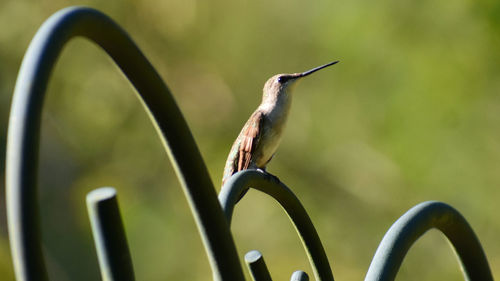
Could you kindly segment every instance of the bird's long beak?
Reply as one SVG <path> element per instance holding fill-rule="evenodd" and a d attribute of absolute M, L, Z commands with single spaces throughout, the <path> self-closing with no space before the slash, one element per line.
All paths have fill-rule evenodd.
<path fill-rule="evenodd" d="M 296 78 L 304 77 L 309 75 L 317 71 L 327 67 L 335 64 L 339 62 L 340 61 L 333 61 L 335 62 L 331 62 L 324 65 L 319 66 L 310 70 L 300 73 L 297 74 Z"/>
<path fill-rule="evenodd" d="M 299 80 L 299 78 L 307 76 L 317 71 L 327 67 L 335 64 L 339 62 L 340 61 L 335 61 L 326 64 L 301 73 L 286 74 L 280 75 L 279 80 L 282 84 L 283 83 L 287 81 L 290 81 L 290 83 L 295 83 L 293 82 Z"/>

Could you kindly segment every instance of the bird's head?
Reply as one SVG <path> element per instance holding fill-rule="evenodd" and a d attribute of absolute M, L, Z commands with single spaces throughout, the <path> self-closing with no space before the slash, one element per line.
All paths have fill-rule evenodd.
<path fill-rule="evenodd" d="M 281 97 L 285 97 L 291 93 L 292 86 L 295 85 L 296 81 L 300 80 L 300 78 L 305 77 L 317 71 L 332 65 L 333 65 L 339 62 L 335 61 L 330 63 L 320 66 L 304 72 L 299 73 L 285 74 L 277 74 L 272 77 L 265 83 L 263 91 L 263 101 L 273 102 L 277 99 Z"/>

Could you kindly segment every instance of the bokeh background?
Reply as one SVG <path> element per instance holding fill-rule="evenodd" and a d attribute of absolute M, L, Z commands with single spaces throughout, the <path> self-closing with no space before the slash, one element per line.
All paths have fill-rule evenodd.
<path fill-rule="evenodd" d="M 5 217 L 4 174 L 5 143 L 9 108 L 16 76 L 25 50 L 41 23 L 57 10 L 70 5 L 87 5 L 105 12 L 125 28 L 164 78 L 188 121 L 214 182 L 218 188 L 228 150 L 243 124 L 260 101 L 262 87 L 267 78 L 277 73 L 302 71 L 333 60 L 341 60 L 339 64 L 305 79 L 296 88 L 289 122 L 281 147 L 268 169 L 294 190 L 309 212 L 323 242 L 337 280 L 362 280 L 378 245 L 389 226 L 410 207 L 425 200 L 441 200 L 457 208 L 469 221 L 482 242 L 496 278 L 500 278 L 500 171 L 500 2 L 490 0 L 354 1 L 226 1 L 171 0 L 163 1 L 43 1 L 8 0 L 0 2 L 0 255 L 0 280 L 13 280 Z M 186 201 L 154 129 L 129 84 L 113 63 L 97 46 L 77 38 L 67 46 L 58 63 L 50 83 L 44 111 L 39 182 L 43 237 L 50 275 L 55 280 L 96 280 L 100 279 L 85 204 L 85 194 L 100 185 L 118 188 L 120 204 L 138 280 L 206 280 L 211 278 L 208 262 Z M 240 256 L 253 248 L 262 251 L 275 280 L 288 280 L 293 270 L 302 269 L 311 273 L 304 251 L 285 214 L 272 200 L 252 190 L 236 211 L 232 228 Z M 436 231 L 431 231 L 412 248 L 399 273 L 398 280 L 463 280 L 455 257 L 444 237 Z"/>

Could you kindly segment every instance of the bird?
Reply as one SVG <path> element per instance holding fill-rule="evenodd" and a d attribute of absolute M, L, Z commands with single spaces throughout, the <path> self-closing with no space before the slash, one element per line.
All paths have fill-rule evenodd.
<path fill-rule="evenodd" d="M 335 61 L 319 66 L 304 72 L 288 74 L 277 74 L 268 79 L 263 88 L 262 102 L 253 113 L 245 124 L 232 146 L 225 165 L 222 181 L 222 187 L 232 175 L 240 171 L 248 169 L 256 169 L 267 174 L 266 167 L 275 154 L 280 143 L 290 110 L 292 97 L 291 93 L 295 84 L 298 80 L 326 67 L 336 64 L 339 61 Z M 239 201 L 247 191 L 244 191 L 240 196 Z"/>

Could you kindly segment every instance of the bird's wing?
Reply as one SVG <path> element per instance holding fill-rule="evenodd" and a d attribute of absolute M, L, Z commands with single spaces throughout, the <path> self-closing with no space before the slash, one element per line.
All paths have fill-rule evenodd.
<path fill-rule="evenodd" d="M 255 151 L 260 139 L 261 129 L 265 118 L 263 113 L 259 111 L 255 111 L 252 115 L 243 128 L 230 151 L 224 172 L 222 183 L 223 186 L 230 176 L 239 171 L 244 170 L 249 168 L 251 161 L 254 156 Z"/>
<path fill-rule="evenodd" d="M 239 148 L 239 154 L 236 172 L 243 170 L 248 169 L 253 156 L 260 139 L 261 129 L 264 118 L 264 114 L 260 111 L 256 111 L 250 118 L 241 133 L 241 140 Z"/>

